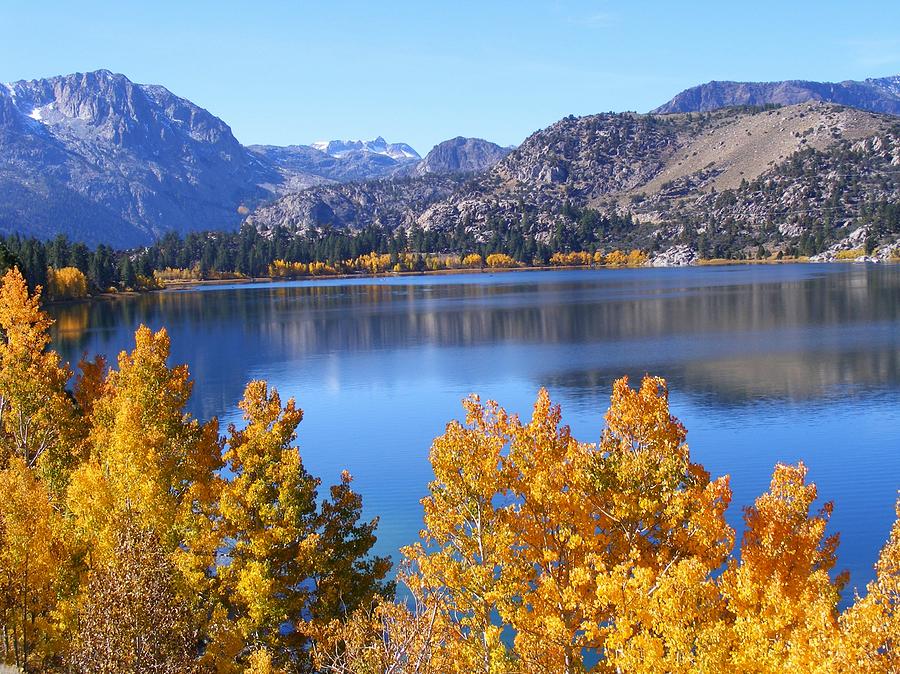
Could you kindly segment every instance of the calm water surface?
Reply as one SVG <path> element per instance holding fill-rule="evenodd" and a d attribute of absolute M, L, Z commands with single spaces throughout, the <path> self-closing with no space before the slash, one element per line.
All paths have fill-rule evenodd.
<path fill-rule="evenodd" d="M 113 355 L 132 346 L 137 325 L 167 326 L 173 341 L 173 362 L 187 362 L 196 382 L 190 411 L 204 420 L 216 414 L 225 424 L 240 419 L 235 407 L 247 380 L 263 377 L 306 410 L 298 439 L 308 469 L 330 484 L 344 467 L 352 471 L 369 515 L 380 515 L 378 551 L 395 556 L 399 547 L 414 540 L 421 525 L 420 500 L 432 475 L 427 458 L 431 439 L 461 413 L 460 400 L 472 391 L 528 415 L 538 387 L 547 386 L 579 440 L 597 439 L 613 380 L 622 375 L 660 374 L 670 380 L 672 410 L 687 426 L 692 455 L 715 475 L 731 474 L 734 495 L 730 523 L 739 528 L 742 508 L 766 490 L 774 463 L 805 461 L 822 497 L 836 501 L 833 528 L 842 532 L 839 567 L 851 570 L 851 585 L 861 586 L 872 577 L 872 565 L 889 532 L 900 479 L 900 266 L 844 265 L 779 266 L 541 272 L 288 283 L 204 288 L 55 308 L 55 345 L 73 363 L 85 352 Z"/>

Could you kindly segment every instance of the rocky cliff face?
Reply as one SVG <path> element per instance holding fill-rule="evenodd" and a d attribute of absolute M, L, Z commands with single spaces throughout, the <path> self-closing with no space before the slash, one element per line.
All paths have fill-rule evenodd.
<path fill-rule="evenodd" d="M 0 86 L 0 231 L 49 236 L 61 232 L 85 242 L 130 245 L 147 242 L 169 228 L 180 231 L 236 227 L 243 218 L 240 209 L 250 207 L 269 194 L 260 184 L 280 182 L 278 172 L 242 147 L 222 120 L 162 87 L 135 84 L 122 75 L 99 71 Z"/>
<path fill-rule="evenodd" d="M 733 106 L 793 105 L 811 101 L 829 102 L 882 113 L 900 115 L 900 75 L 891 77 L 867 79 L 863 81 L 847 81 L 839 83 L 827 83 L 796 80 L 775 82 L 720 82 L 714 81 L 685 90 L 652 112 L 656 113 L 703 112 Z"/>
<path fill-rule="evenodd" d="M 459 173 L 472 173 L 481 171 L 497 163 L 511 152 L 511 148 L 504 148 L 494 143 L 482 139 L 457 137 L 437 144 L 416 167 L 415 171 L 416 175 Z"/>
<path fill-rule="evenodd" d="M 354 183 L 320 185 L 294 194 L 290 194 L 260 207 L 247 218 L 247 223 L 264 232 L 282 226 L 291 231 L 307 233 L 333 227 L 357 230 L 373 225 L 383 226 L 392 229 L 399 227 L 413 228 L 420 212 L 431 204 L 452 196 L 459 183 L 459 177 L 429 175 L 428 176 L 374 180 Z"/>

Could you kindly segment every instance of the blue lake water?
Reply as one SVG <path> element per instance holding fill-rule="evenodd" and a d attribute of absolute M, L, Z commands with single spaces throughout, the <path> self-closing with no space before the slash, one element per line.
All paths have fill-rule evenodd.
<path fill-rule="evenodd" d="M 598 439 L 612 381 L 622 375 L 659 374 L 669 379 L 672 412 L 686 424 L 692 455 L 714 475 L 730 474 L 734 497 L 729 521 L 740 528 L 742 507 L 766 490 L 774 463 L 805 461 L 823 499 L 836 502 L 831 528 L 842 533 L 838 567 L 851 571 L 851 586 L 861 587 L 873 576 L 872 565 L 888 535 L 900 481 L 900 265 L 789 265 L 508 273 L 217 286 L 53 308 L 55 347 L 73 363 L 84 353 L 113 355 L 132 346 L 137 325 L 169 328 L 174 362 L 187 362 L 196 382 L 190 411 L 202 419 L 217 415 L 224 424 L 240 419 L 235 406 L 248 379 L 264 378 L 305 409 L 298 439 L 307 468 L 329 484 L 346 468 L 353 474 L 368 515 L 380 515 L 378 553 L 392 554 L 415 539 L 421 526 L 420 502 L 431 476 L 427 449 L 449 420 L 461 416 L 460 400 L 472 391 L 496 400 L 510 410 L 528 414 L 539 386 L 546 386 L 579 440 Z"/>

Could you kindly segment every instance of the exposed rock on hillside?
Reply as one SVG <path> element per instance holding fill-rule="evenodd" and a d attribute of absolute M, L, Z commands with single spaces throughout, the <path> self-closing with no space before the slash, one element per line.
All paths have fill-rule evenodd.
<path fill-rule="evenodd" d="M 323 185 L 285 196 L 256 210 L 246 221 L 264 232 L 280 226 L 293 231 L 304 232 L 332 227 L 356 230 L 372 225 L 379 225 L 391 228 L 413 226 L 419 210 L 452 194 L 458 183 L 457 179 L 447 176 L 426 176 L 414 178 L 377 180 L 358 183 Z"/>
<path fill-rule="evenodd" d="M 609 114 L 566 118 L 530 137 L 497 164 L 448 190 L 447 185 L 423 199 L 405 189 L 389 193 L 379 185 L 379 208 L 404 215 L 391 221 L 447 231 L 463 227 L 481 241 L 499 229 L 514 227 L 542 242 L 576 228 L 591 229 L 595 245 L 652 249 L 684 243 L 703 255 L 770 254 L 778 250 L 808 253 L 850 233 L 864 222 L 866 203 L 894 203 L 898 198 L 898 127 L 894 118 L 817 102 L 773 110 L 731 109 L 702 114 L 665 115 Z M 315 224 L 308 207 L 296 212 L 288 204 L 260 211 L 252 222 L 267 227 L 284 224 L 302 229 Z M 374 221 L 359 209 L 338 220 L 352 226 Z M 894 225 L 884 224 L 876 228 L 878 237 L 891 238 Z M 632 226 L 608 227 L 612 217 L 631 218 Z M 305 203 L 309 197 L 294 197 L 293 203 Z M 886 223 L 896 217 L 888 213 L 880 217 Z"/>
<path fill-rule="evenodd" d="M 686 245 L 676 245 L 652 256 L 649 261 L 649 266 L 656 267 L 670 267 L 689 266 L 695 263 L 698 258 L 697 252 Z"/>

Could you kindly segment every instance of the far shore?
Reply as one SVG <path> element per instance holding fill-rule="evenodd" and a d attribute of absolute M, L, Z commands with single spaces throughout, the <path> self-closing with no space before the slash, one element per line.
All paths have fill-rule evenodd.
<path fill-rule="evenodd" d="M 222 279 L 184 279 L 163 281 L 163 288 L 143 291 L 124 291 L 100 293 L 81 298 L 45 301 L 46 305 L 58 306 L 144 295 L 155 292 L 181 291 L 204 286 L 247 285 L 283 282 L 311 282 L 325 280 L 374 279 L 448 275 L 509 273 L 531 271 L 547 272 L 573 270 L 594 270 L 598 271 L 657 268 L 680 268 L 684 266 L 676 265 L 656 267 L 645 265 L 640 267 L 630 266 L 579 265 L 556 266 L 545 265 L 493 268 L 466 268 L 395 272 L 391 271 L 375 274 L 360 272 L 355 273 L 313 276 L 281 277 L 249 277 Z M 757 265 L 812 264 L 806 256 L 797 258 L 736 260 L 724 258 L 703 259 L 683 267 Z M 856 263 L 853 259 L 835 261 L 827 263 Z M 900 260 L 888 260 L 882 263 L 893 264 L 900 262 Z"/>
<path fill-rule="evenodd" d="M 276 277 L 252 277 L 225 279 L 191 279 L 163 281 L 164 286 L 163 290 L 181 290 L 201 286 L 258 284 L 263 283 L 355 279 L 373 279 L 441 275 L 446 275 L 507 273 L 533 271 L 549 272 L 553 271 L 584 270 L 611 271 L 616 270 L 658 268 L 680 268 L 688 266 L 714 266 L 762 264 L 769 265 L 808 263 L 808 258 L 750 260 L 716 259 L 701 260 L 691 265 L 671 265 L 656 267 L 651 265 L 635 266 L 607 266 L 603 265 L 527 266 L 488 268 L 463 268 L 398 272 L 388 271 L 377 274 L 363 272 L 314 276 Z M 117 294 L 109 293 L 111 297 Z"/>

